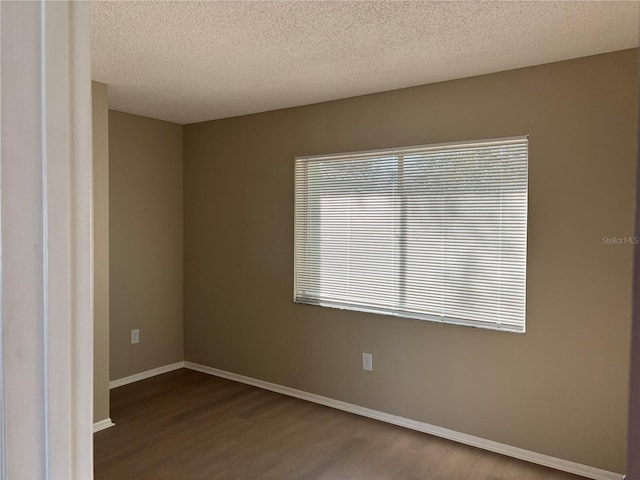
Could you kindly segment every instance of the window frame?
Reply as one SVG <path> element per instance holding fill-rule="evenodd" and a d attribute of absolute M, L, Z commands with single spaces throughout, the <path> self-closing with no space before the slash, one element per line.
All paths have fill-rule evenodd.
<path fill-rule="evenodd" d="M 512 136 L 465 141 L 445 142 L 395 147 L 327 154 L 297 156 L 294 160 L 294 264 L 293 299 L 294 303 L 327 307 L 360 312 L 373 313 L 403 318 L 423 320 L 439 323 L 443 323 L 524 334 L 526 331 L 528 243 L 529 185 L 529 135 Z M 525 195 L 524 258 L 523 313 L 522 328 L 501 327 L 500 322 L 488 323 L 482 323 L 476 320 L 468 321 L 451 317 L 443 317 L 424 314 L 409 314 L 405 311 L 393 311 L 360 305 L 350 305 L 319 301 L 303 301 L 298 298 L 298 207 L 298 183 L 297 166 L 299 161 L 337 160 L 344 160 L 379 156 L 383 158 L 392 155 L 398 157 L 399 162 L 404 161 L 404 156 L 420 151 L 439 150 L 458 146 L 468 148 L 489 144 L 512 143 L 522 141 L 526 152 L 525 165 L 526 172 L 525 187 Z M 398 224 L 403 228 L 407 225 L 404 220 Z M 397 181 L 404 183 L 404 178 L 397 177 Z M 406 248 L 406 243 L 402 243 L 401 250 Z M 404 194 L 399 201 L 405 202 Z M 401 216 L 405 215 L 403 206 Z"/>

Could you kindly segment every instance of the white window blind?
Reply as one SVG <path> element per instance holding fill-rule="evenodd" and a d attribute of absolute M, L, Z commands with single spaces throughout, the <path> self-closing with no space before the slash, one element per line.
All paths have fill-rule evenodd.
<path fill-rule="evenodd" d="M 297 158 L 295 166 L 295 302 L 518 332 L 525 332 L 528 138 L 516 137 L 496 140 L 402 148 L 357 153 Z"/>

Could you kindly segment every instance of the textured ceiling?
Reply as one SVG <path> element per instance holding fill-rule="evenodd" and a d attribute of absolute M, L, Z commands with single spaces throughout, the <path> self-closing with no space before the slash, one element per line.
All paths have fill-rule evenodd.
<path fill-rule="evenodd" d="M 95 1 L 91 3 L 92 79 L 108 84 L 110 108 L 184 124 L 313 103 L 562 60 L 638 46 L 639 2 L 515 2 L 469 1 L 447 2 L 413 1 L 281 1 L 123 2 Z"/>

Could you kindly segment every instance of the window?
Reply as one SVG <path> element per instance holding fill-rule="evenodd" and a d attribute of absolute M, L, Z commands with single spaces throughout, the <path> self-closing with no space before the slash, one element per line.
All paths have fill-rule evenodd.
<path fill-rule="evenodd" d="M 527 205 L 527 169 L 528 143 L 525 137 L 463 143 L 432 145 L 343 154 L 297 158 L 295 165 L 295 302 L 517 332 L 525 332 Z"/>

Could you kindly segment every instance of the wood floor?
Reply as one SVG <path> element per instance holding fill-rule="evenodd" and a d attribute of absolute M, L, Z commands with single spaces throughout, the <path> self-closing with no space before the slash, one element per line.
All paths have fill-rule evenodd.
<path fill-rule="evenodd" d="M 95 480 L 128 480 L 143 479 L 164 480 L 213 479 L 236 480 L 263 479 L 283 480 L 314 479 L 354 480 L 417 479 L 441 480 L 462 479 L 576 480 L 582 478 L 435 437 L 194 371 L 183 369 L 111 390 L 111 416 L 116 426 L 95 434 Z"/>

